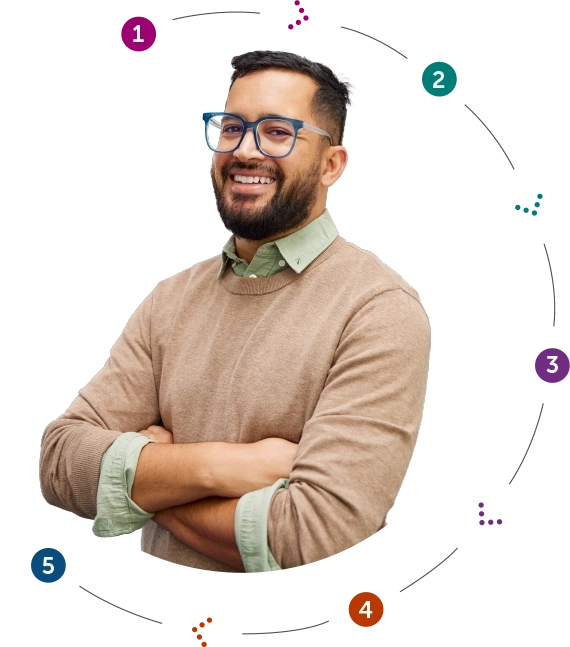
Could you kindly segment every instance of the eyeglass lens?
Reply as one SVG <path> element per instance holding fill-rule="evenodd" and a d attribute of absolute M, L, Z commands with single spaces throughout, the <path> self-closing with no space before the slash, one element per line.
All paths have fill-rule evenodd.
<path fill-rule="evenodd" d="M 264 119 L 257 125 L 257 135 L 262 154 L 277 157 L 287 155 L 292 149 L 295 139 L 295 129 L 288 121 L 277 119 Z M 240 119 L 227 115 L 219 115 L 209 119 L 206 128 L 206 133 L 210 146 L 217 152 L 223 153 L 233 151 L 238 146 L 244 129 L 243 123 Z"/>

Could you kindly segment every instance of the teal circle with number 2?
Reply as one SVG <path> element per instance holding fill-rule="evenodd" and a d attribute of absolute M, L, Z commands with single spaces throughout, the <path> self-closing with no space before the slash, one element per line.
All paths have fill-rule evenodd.
<path fill-rule="evenodd" d="M 42 584 L 54 584 L 64 578 L 67 570 L 67 557 L 57 548 L 39 548 L 32 553 L 30 560 L 30 572 L 35 579 Z"/>
<path fill-rule="evenodd" d="M 451 93 L 455 88 L 457 81 L 457 76 L 455 70 L 449 64 L 442 62 L 436 62 L 429 65 L 424 71 L 422 77 L 422 83 L 426 91 L 433 96 L 445 96 Z"/>

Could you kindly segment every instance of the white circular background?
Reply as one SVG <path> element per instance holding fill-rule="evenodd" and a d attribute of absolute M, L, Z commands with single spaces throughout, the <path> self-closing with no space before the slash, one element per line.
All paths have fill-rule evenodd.
<path fill-rule="evenodd" d="M 16 227 L 16 240 L 8 242 L 9 262 L 0 271 L 5 314 L 0 324 L 5 344 L 0 372 L 1 388 L 9 393 L 8 416 L 24 446 L 24 454 L 37 463 L 43 429 L 66 410 L 81 389 L 99 372 L 132 313 L 158 282 L 219 253 L 232 233 L 225 229 L 217 211 L 209 173 L 212 155 L 205 142 L 202 112 L 223 110 L 227 89 L 179 89 L 175 97 L 154 97 L 151 105 L 138 105 L 135 112 L 122 112 L 119 120 L 107 121 L 86 144 L 78 144 L 57 163 L 57 174 L 33 196 L 33 208 L 24 210 L 24 224 Z M 456 461 L 456 449 L 464 445 L 464 434 L 471 431 L 471 409 L 479 406 L 480 384 L 487 384 L 487 281 L 480 280 L 480 255 L 448 195 L 447 187 L 388 129 L 378 128 L 365 112 L 348 114 L 344 141 L 350 159 L 342 178 L 330 189 L 327 206 L 341 236 L 374 254 L 404 277 L 419 293 L 432 325 L 432 348 L 424 415 L 415 451 L 401 491 L 387 519 L 395 528 L 440 485 L 440 474 Z M 119 538 L 122 551 L 141 550 L 139 531 Z"/>

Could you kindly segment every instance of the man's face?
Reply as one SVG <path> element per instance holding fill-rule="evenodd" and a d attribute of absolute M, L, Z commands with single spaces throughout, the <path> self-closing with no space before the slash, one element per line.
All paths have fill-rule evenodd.
<path fill-rule="evenodd" d="M 300 128 L 292 153 L 286 157 L 277 159 L 265 156 L 257 150 L 252 130 L 248 130 L 239 148 L 232 153 L 214 153 L 211 176 L 219 212 L 225 227 L 240 238 L 255 241 L 276 238 L 285 232 L 299 228 L 312 215 L 321 191 L 322 156 L 323 144 L 328 144 L 328 139 Z M 276 115 L 302 120 L 322 128 L 310 111 L 310 104 L 317 86 L 313 80 L 303 74 L 275 69 L 271 69 L 245 76 L 236 80 L 228 95 L 225 111 L 241 116 L 247 121 L 255 121 L 264 115 Z M 239 180 L 245 176 L 270 178 L 270 182 L 246 183 Z"/>

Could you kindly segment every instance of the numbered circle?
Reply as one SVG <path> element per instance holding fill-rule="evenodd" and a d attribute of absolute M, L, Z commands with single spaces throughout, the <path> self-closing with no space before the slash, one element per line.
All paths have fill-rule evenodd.
<path fill-rule="evenodd" d="M 143 17 L 135 17 L 128 20 L 124 25 L 122 29 L 121 36 L 124 44 L 130 49 L 134 51 L 144 51 L 148 49 L 154 44 L 156 37 L 156 31 L 155 27 L 151 21 Z"/>
<path fill-rule="evenodd" d="M 554 348 L 550 348 L 541 352 L 536 359 L 535 366 L 536 372 L 541 379 L 547 382 L 552 383 L 560 382 L 568 375 L 570 367 L 570 362 L 568 356 L 561 350 Z"/>
<path fill-rule="evenodd" d="M 64 574 L 66 567 L 66 563 L 62 554 L 54 548 L 46 548 L 37 552 L 32 559 L 31 568 L 34 576 L 40 581 L 48 583 L 54 582 L 60 579 Z"/>
<path fill-rule="evenodd" d="M 426 91 L 431 95 L 440 97 L 450 94 L 455 88 L 457 81 L 457 76 L 455 71 L 449 64 L 441 62 L 437 62 L 429 65 L 424 71 L 422 77 L 422 84 Z"/>
<path fill-rule="evenodd" d="M 364 592 L 356 595 L 351 601 L 349 605 L 349 614 L 353 622 L 363 627 L 369 627 L 375 625 L 382 617 L 384 610 L 383 604 L 379 597 L 372 593 L 368 592 Z"/>

